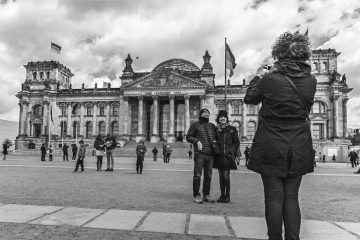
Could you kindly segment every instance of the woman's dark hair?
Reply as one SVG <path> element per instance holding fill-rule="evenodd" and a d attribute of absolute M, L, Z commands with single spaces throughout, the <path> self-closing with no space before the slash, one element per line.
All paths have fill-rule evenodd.
<path fill-rule="evenodd" d="M 272 47 L 272 56 L 275 60 L 282 59 L 286 59 L 303 60 L 305 61 L 309 59 L 311 55 L 310 41 L 308 35 L 308 31 L 301 35 L 298 31 L 294 33 L 286 32 L 280 35 L 276 40 Z"/>
<path fill-rule="evenodd" d="M 227 111 L 223 110 L 220 110 L 217 116 L 216 121 L 219 125 L 220 124 L 219 119 L 221 117 L 226 117 L 227 121 L 228 124 L 229 120 Z"/>
<path fill-rule="evenodd" d="M 101 134 L 98 134 L 96 138 L 96 140 L 102 140 L 102 138 Z"/>

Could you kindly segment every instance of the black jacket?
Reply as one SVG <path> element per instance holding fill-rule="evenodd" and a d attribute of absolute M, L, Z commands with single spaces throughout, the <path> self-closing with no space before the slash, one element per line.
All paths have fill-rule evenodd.
<path fill-rule="evenodd" d="M 101 151 L 105 150 L 104 141 L 105 140 L 100 139 L 96 139 L 94 142 L 94 148 L 97 150 L 103 150 Z"/>
<path fill-rule="evenodd" d="M 283 74 L 287 75 L 294 83 L 299 91 L 304 97 L 309 110 L 313 104 L 316 87 L 316 78 L 310 74 L 310 66 L 303 62 L 296 65 L 296 73 L 292 74 L 291 70 L 277 71 L 266 75 L 261 78 L 255 77 L 250 83 L 243 101 L 247 104 L 257 104 L 262 101 L 262 106 L 259 115 L 259 124 L 253 142 L 250 153 L 248 168 L 263 175 L 281 177 L 302 175 L 314 171 L 313 162 L 314 160 L 310 126 L 306 121 L 308 115 L 301 101 L 296 94 L 289 83 L 283 76 Z"/>
<path fill-rule="evenodd" d="M 220 170 L 233 169 L 237 169 L 237 167 L 235 163 L 235 156 L 239 148 L 240 142 L 236 128 L 232 126 L 226 126 L 226 127 L 222 129 L 218 127 L 216 131 L 217 139 L 217 143 L 219 147 L 221 154 L 215 156 L 214 160 L 213 167 Z M 229 159 L 232 158 L 233 160 Z"/>
<path fill-rule="evenodd" d="M 194 148 L 194 152 L 196 153 L 198 152 L 207 155 L 212 155 L 210 144 L 216 141 L 215 126 L 214 124 L 199 121 L 194 123 L 190 126 L 190 127 L 187 133 L 186 139 L 188 142 L 193 144 Z M 200 151 L 198 150 L 197 143 L 199 140 L 202 144 L 202 150 Z M 206 132 L 207 130 L 208 134 Z"/>

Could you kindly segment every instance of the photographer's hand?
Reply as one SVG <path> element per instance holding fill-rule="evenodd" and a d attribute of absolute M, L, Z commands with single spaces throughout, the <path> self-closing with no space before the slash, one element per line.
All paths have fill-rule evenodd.
<path fill-rule="evenodd" d="M 260 77 L 260 78 L 264 76 L 264 75 L 268 73 L 269 72 L 262 67 L 264 66 L 262 66 L 258 68 L 256 74 L 256 76 Z"/>

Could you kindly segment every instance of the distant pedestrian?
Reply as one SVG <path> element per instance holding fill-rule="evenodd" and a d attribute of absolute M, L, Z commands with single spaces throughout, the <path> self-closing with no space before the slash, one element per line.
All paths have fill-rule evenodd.
<path fill-rule="evenodd" d="M 250 156 L 250 148 L 248 147 L 247 146 L 244 152 L 245 158 L 245 166 L 249 165 L 248 164 L 248 163 Z"/>
<path fill-rule="evenodd" d="M 77 172 L 80 165 L 81 169 L 81 172 L 85 171 L 84 170 L 84 161 L 86 150 L 86 146 L 88 146 L 86 143 L 85 145 L 83 140 L 81 140 L 79 141 L 80 147 L 78 151 L 78 159 L 76 163 L 76 166 L 74 172 Z"/>
<path fill-rule="evenodd" d="M 136 153 L 137 157 L 136 168 L 137 174 L 142 174 L 144 158 L 146 151 L 147 151 L 146 146 L 145 146 L 143 141 L 141 140 L 140 139 L 138 146 L 137 144 Z"/>
<path fill-rule="evenodd" d="M 117 146 L 117 142 L 115 137 L 110 134 L 107 134 L 107 136 L 104 141 L 105 141 L 105 146 L 107 161 L 107 167 L 106 171 L 113 171 L 114 165 L 114 161 L 113 152 L 116 146 Z"/>
<path fill-rule="evenodd" d="M 326 163 L 326 156 L 324 154 L 322 157 L 322 162 L 325 163 Z"/>
<path fill-rule="evenodd" d="M 156 145 L 152 151 L 153 155 L 153 161 L 157 161 L 157 157 L 158 151 L 156 147 Z"/>
<path fill-rule="evenodd" d="M 166 163 L 166 145 L 164 142 L 162 146 L 163 152 L 163 162 Z"/>
<path fill-rule="evenodd" d="M 333 163 L 334 162 L 336 161 L 336 157 L 335 154 L 333 154 L 332 159 Z"/>
<path fill-rule="evenodd" d="M 75 143 L 73 144 L 72 145 L 72 160 L 76 160 L 76 157 L 78 149 L 76 143 Z"/>
<path fill-rule="evenodd" d="M 3 153 L 2 151 L 3 155 L 3 160 L 6 160 L 6 157 L 8 153 L 8 149 L 9 147 L 7 143 L 3 143 Z"/>
<path fill-rule="evenodd" d="M 46 149 L 45 144 L 42 144 L 41 149 L 40 147 L 41 153 L 41 161 L 47 161 L 45 159 L 46 153 Z"/>
<path fill-rule="evenodd" d="M 350 157 L 350 160 L 352 168 L 356 167 L 357 166 L 357 162 L 356 162 L 359 158 L 356 152 L 354 150 L 350 152 L 348 156 Z"/>
<path fill-rule="evenodd" d="M 50 145 L 48 149 L 49 155 L 49 161 L 53 161 L 53 151 L 54 149 L 52 145 Z"/>
<path fill-rule="evenodd" d="M 95 140 L 94 144 L 96 159 L 97 157 L 97 171 L 101 171 L 102 166 L 102 162 L 105 151 L 105 147 L 104 142 L 101 135 L 99 134 Z"/>
<path fill-rule="evenodd" d="M 67 162 L 68 160 L 68 149 L 69 147 L 65 142 L 62 148 L 63 154 L 63 161 L 65 161 L 65 158 Z"/>
<path fill-rule="evenodd" d="M 314 167 L 316 167 L 316 151 L 317 150 L 313 149 L 313 154 L 314 160 L 313 165 L 314 163 Z"/>
<path fill-rule="evenodd" d="M 166 150 L 165 163 L 169 163 L 172 151 L 172 150 L 168 144 L 166 147 Z"/>
<path fill-rule="evenodd" d="M 191 148 L 188 152 L 189 161 L 190 160 L 192 160 L 192 152 Z"/>

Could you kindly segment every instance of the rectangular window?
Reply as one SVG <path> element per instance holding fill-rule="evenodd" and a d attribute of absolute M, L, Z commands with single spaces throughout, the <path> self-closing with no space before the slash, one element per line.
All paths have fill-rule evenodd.
<path fill-rule="evenodd" d="M 248 106 L 248 114 L 253 115 L 257 114 L 255 112 L 255 107 L 257 106 L 250 104 Z"/>
<path fill-rule="evenodd" d="M 118 107 L 113 107 L 113 116 L 118 116 Z"/>
<path fill-rule="evenodd" d="M 66 116 L 67 114 L 66 115 L 67 111 L 66 110 L 67 108 L 63 106 L 61 109 L 62 114 L 60 115 L 62 116 Z"/>
<path fill-rule="evenodd" d="M 324 138 L 323 133 L 323 124 L 313 124 L 313 128 L 312 135 L 313 139 L 322 139 Z"/>
<path fill-rule="evenodd" d="M 233 114 L 235 115 L 239 115 L 240 113 L 240 105 L 238 104 L 234 104 L 233 109 Z"/>
<path fill-rule="evenodd" d="M 100 116 L 105 116 L 104 111 L 104 107 L 100 107 Z"/>
<path fill-rule="evenodd" d="M 91 116 L 92 114 L 92 107 L 87 107 L 87 116 Z"/>

